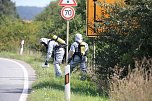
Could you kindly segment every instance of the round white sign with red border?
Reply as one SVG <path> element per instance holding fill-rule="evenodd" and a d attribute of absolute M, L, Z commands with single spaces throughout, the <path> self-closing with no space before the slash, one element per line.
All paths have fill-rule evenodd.
<path fill-rule="evenodd" d="M 69 6 L 66 6 L 62 8 L 61 13 L 62 17 L 67 20 L 69 20 L 73 18 L 75 14 L 75 12 L 74 8 Z"/>

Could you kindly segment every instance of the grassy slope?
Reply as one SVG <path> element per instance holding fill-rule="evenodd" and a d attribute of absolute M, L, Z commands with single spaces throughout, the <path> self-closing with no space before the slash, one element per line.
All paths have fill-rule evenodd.
<path fill-rule="evenodd" d="M 25 61 L 30 64 L 35 69 L 37 77 L 37 79 L 33 85 L 32 87 L 32 91 L 29 97 L 28 96 L 28 101 L 65 101 L 64 98 L 64 77 L 60 78 L 55 78 L 53 65 L 51 64 L 50 63 L 50 67 L 46 69 L 41 68 L 41 65 L 43 62 L 44 61 L 40 55 L 41 54 L 35 55 L 29 55 L 31 56 L 23 55 L 22 56 L 15 54 L 11 53 L 1 52 L 0 55 L 2 57 L 13 58 Z M 106 98 L 98 96 L 96 86 L 92 83 L 88 81 L 80 81 L 79 78 L 78 72 L 71 74 L 71 83 L 70 81 L 71 87 L 71 100 L 69 101 L 108 101 Z M 64 65 L 62 65 L 62 70 L 64 74 Z"/>

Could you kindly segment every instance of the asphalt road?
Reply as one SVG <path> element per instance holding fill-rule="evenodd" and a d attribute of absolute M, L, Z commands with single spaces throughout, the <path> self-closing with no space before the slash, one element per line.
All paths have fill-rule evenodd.
<path fill-rule="evenodd" d="M 0 58 L 0 101 L 26 101 L 27 98 L 30 93 L 31 89 L 31 85 L 35 79 L 35 72 L 31 67 L 30 65 L 22 61 L 11 59 Z"/>

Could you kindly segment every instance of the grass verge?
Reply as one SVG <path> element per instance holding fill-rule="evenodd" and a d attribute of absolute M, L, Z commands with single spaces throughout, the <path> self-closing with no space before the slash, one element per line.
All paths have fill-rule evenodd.
<path fill-rule="evenodd" d="M 36 76 L 37 78 L 35 82 L 33 84 L 31 93 L 28 98 L 28 101 L 65 101 L 64 96 L 64 77 L 60 78 L 55 78 L 54 72 L 54 68 L 52 64 L 50 62 L 50 67 L 46 69 L 41 68 L 41 64 L 44 62 L 44 58 L 38 53 L 37 54 L 27 55 L 28 54 L 21 55 L 13 53 L 4 52 L 0 52 L 0 57 L 10 58 L 22 60 L 28 63 L 33 67 L 36 72 Z M 70 81 L 71 87 L 71 97 L 70 101 L 108 101 L 108 98 L 99 96 L 99 95 L 97 92 L 97 88 L 94 83 L 93 83 L 89 81 L 83 81 L 79 80 L 79 72 L 77 72 L 72 74 L 71 75 L 71 83 Z M 64 74 L 64 65 L 62 65 L 61 68 Z"/>

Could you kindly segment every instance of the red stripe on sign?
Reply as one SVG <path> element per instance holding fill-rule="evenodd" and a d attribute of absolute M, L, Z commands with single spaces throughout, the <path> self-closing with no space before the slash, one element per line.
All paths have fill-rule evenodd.
<path fill-rule="evenodd" d="M 69 83 L 69 73 L 65 75 L 65 85 Z"/>

